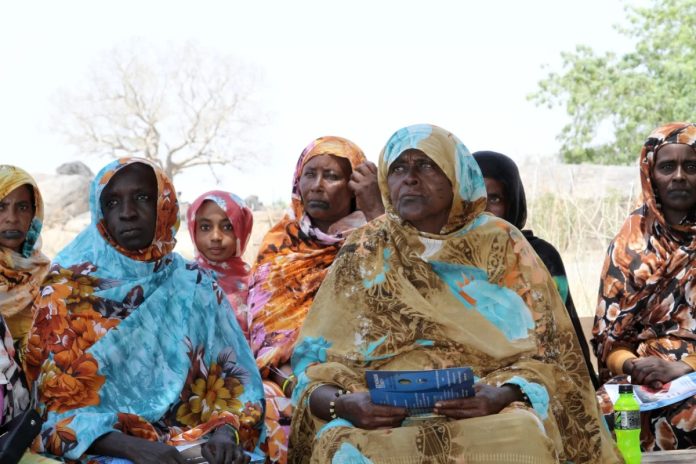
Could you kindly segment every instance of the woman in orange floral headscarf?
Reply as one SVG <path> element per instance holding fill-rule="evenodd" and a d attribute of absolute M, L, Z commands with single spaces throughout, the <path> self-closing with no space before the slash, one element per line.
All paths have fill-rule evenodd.
<path fill-rule="evenodd" d="M 59 253 L 43 285 L 29 339 L 26 357 L 27 377 L 38 384 L 40 409 L 46 421 L 41 434 L 40 451 L 83 462 L 93 460 L 93 454 L 137 462 L 179 462 L 183 460 L 174 446 L 210 436 L 201 453 L 210 463 L 246 462 L 242 452 L 255 450 L 262 424 L 263 391 L 254 360 L 225 295 L 208 271 L 172 252 L 179 222 L 178 205 L 173 185 L 160 168 L 145 160 L 130 157 L 110 163 L 95 177 L 90 194 L 92 223 Z"/>
<path fill-rule="evenodd" d="M 290 420 L 292 413 L 290 398 L 294 382 L 289 363 L 297 335 L 317 291 L 349 231 L 384 213 L 377 181 L 375 164 L 367 162 L 361 149 L 348 140 L 338 137 L 320 137 L 304 149 L 298 161 L 293 179 L 291 209 L 265 236 L 253 269 L 248 301 L 250 319 L 250 342 L 263 378 L 267 402 L 267 445 L 269 457 L 273 462 L 286 463 Z"/>
<path fill-rule="evenodd" d="M 640 172 L 644 203 L 630 215 L 609 247 L 603 269 L 595 320 L 593 345 L 598 358 L 601 381 L 615 383 L 630 383 L 658 388 L 676 378 L 695 371 L 696 365 L 696 125 L 688 123 L 671 123 L 655 129 L 645 142 L 640 157 Z M 696 428 L 693 423 L 696 412 L 696 395 L 678 403 L 642 414 L 641 447 L 647 451 L 696 447 Z M 605 413 L 612 413 L 612 404 L 602 388 L 599 393 Z"/>
<path fill-rule="evenodd" d="M 23 170 L 14 166 L 0 165 L 0 311 L 17 346 L 25 339 L 31 325 L 33 315 L 31 310 L 32 304 L 38 293 L 40 285 L 49 268 L 50 261 L 40 250 L 40 235 L 43 218 L 43 203 L 40 192 L 33 178 Z"/>

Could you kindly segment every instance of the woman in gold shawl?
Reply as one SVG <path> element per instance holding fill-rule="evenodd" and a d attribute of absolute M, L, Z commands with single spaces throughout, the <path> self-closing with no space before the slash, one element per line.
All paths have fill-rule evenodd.
<path fill-rule="evenodd" d="M 317 295 L 300 334 L 291 362 L 298 379 L 293 398 L 297 405 L 292 423 L 291 462 L 411 463 L 494 462 L 553 463 L 571 461 L 577 463 L 620 462 L 607 430 L 602 424 L 590 380 L 575 333 L 553 281 L 521 233 L 511 224 L 485 213 L 486 193 L 481 173 L 465 146 L 451 133 L 429 124 L 402 128 L 391 137 L 379 158 L 379 184 L 387 214 L 354 232 L 344 244 Z M 372 404 L 366 387 L 365 370 L 422 370 L 470 365 L 477 381 L 473 397 L 436 402 L 433 412 L 439 417 L 405 423 L 406 409 Z"/>
<path fill-rule="evenodd" d="M 48 270 L 50 260 L 41 253 L 39 239 L 43 218 L 43 202 L 38 188 L 33 178 L 23 170 L 17 167 L 8 165 L 0 165 L 0 311 L 17 346 L 26 338 L 32 323 L 32 304 L 38 293 L 40 285 Z"/>

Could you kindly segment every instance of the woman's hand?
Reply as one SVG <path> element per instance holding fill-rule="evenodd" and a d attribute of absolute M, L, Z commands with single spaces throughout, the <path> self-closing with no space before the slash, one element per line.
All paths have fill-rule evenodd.
<path fill-rule="evenodd" d="M 132 454 L 130 459 L 135 464 L 154 464 L 158 463 L 175 464 L 185 464 L 186 461 L 175 447 L 159 442 L 155 442 L 143 440 L 143 442 L 134 447 L 129 450 L 129 454 Z"/>
<path fill-rule="evenodd" d="M 381 428 L 391 428 L 400 426 L 402 421 L 407 417 L 407 410 L 403 408 L 379 405 L 372 403 L 368 392 L 359 392 L 340 396 L 335 401 L 335 409 L 336 415 L 349 421 L 355 426 L 361 429 L 371 430 Z"/>
<path fill-rule="evenodd" d="M 206 459 L 209 464 L 245 464 L 249 463 L 250 459 L 244 452 L 241 446 L 237 445 L 237 440 L 235 432 L 228 427 L 223 426 L 217 429 L 207 443 L 203 444 L 201 448 L 201 454 Z"/>
<path fill-rule="evenodd" d="M 186 464 L 186 461 L 175 447 L 159 442 L 150 441 L 145 439 L 127 435 L 119 432 L 110 432 L 94 441 L 87 451 L 91 454 L 128 459 L 135 464 Z"/>
<path fill-rule="evenodd" d="M 472 397 L 440 401 L 435 404 L 434 413 L 443 415 L 455 419 L 462 419 L 492 415 L 497 413 L 514 401 L 522 401 L 522 395 L 518 387 L 511 385 L 504 385 L 499 387 L 478 383 L 474 386 L 476 394 Z"/>
<path fill-rule="evenodd" d="M 353 170 L 349 184 L 349 188 L 354 192 L 356 200 L 356 207 L 365 214 L 367 220 L 369 221 L 383 214 L 384 208 L 382 201 L 377 179 L 377 167 L 373 162 L 366 161 L 358 166 Z"/>
<path fill-rule="evenodd" d="M 680 361 L 669 361 L 653 356 L 648 357 L 628 359 L 624 364 L 624 372 L 631 376 L 631 383 L 638 385 L 646 385 L 654 389 L 660 389 L 667 383 L 674 379 L 694 371 L 688 364 Z"/>

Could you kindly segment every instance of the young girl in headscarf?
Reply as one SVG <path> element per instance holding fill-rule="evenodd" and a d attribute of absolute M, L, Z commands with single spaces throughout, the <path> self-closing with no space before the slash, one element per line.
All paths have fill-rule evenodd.
<path fill-rule="evenodd" d="M 248 337 L 248 325 L 246 305 L 250 267 L 242 258 L 252 231 L 253 223 L 253 214 L 242 199 L 230 192 L 214 190 L 203 194 L 195 200 L 187 212 L 187 222 L 190 235 L 194 244 L 197 263 L 203 268 L 215 271 L 217 279 L 235 312 L 236 318 L 247 339 Z"/>

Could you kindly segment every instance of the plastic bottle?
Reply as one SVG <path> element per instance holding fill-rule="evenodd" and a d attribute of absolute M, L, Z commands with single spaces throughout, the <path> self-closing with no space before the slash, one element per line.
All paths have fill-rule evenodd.
<path fill-rule="evenodd" d="M 615 431 L 617 444 L 626 464 L 640 464 L 641 460 L 640 439 L 641 426 L 639 405 L 633 395 L 633 385 L 619 385 L 619 391 L 620 395 L 617 401 L 614 405 L 615 417 Z"/>

